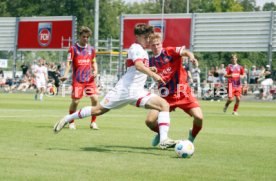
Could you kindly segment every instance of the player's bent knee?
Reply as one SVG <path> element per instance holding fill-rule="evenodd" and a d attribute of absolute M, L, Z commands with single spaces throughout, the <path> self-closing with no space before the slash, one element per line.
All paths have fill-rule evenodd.
<path fill-rule="evenodd" d="M 201 115 L 195 115 L 194 118 L 196 121 L 201 122 L 203 121 L 203 116 Z"/>
<path fill-rule="evenodd" d="M 168 102 L 163 99 L 162 98 L 162 102 L 161 100 L 160 103 L 161 111 L 168 111 L 170 106 Z"/>

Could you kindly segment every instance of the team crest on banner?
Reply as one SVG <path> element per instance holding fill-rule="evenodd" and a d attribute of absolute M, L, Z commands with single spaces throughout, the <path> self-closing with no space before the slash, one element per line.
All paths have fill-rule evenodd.
<path fill-rule="evenodd" d="M 162 20 L 150 20 L 149 22 L 149 26 L 150 25 L 154 27 L 154 32 L 161 33 L 162 33 L 162 37 L 164 41 L 165 38 L 166 22 L 164 19 L 162 24 Z"/>
<path fill-rule="evenodd" d="M 39 23 L 38 26 L 38 41 L 39 45 L 43 46 L 44 47 L 48 46 L 50 43 L 52 39 L 52 23 Z"/>

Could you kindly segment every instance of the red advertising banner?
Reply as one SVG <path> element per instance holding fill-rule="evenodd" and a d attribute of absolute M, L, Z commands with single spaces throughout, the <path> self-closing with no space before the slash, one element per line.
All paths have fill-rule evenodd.
<path fill-rule="evenodd" d="M 67 41 L 63 41 L 62 43 L 62 38 L 68 40 L 69 38 L 72 39 L 72 20 L 62 20 L 60 21 L 25 21 L 19 22 L 18 45 L 18 49 L 60 49 L 63 47 L 68 47 L 69 42 Z"/>
<path fill-rule="evenodd" d="M 171 46 L 181 46 L 185 45 L 186 48 L 190 48 L 190 40 L 191 22 L 191 18 L 177 18 L 173 19 L 169 18 L 171 19 L 164 19 L 162 24 L 162 20 L 158 19 L 125 19 L 124 21 L 124 25 L 123 30 L 124 28 L 123 41 L 123 48 L 128 49 L 135 40 L 134 32 L 134 28 L 137 23 L 146 23 L 151 25 L 155 27 L 155 32 L 162 32 L 162 27 L 163 29 L 163 40 L 164 38 L 163 45 L 164 47 Z"/>

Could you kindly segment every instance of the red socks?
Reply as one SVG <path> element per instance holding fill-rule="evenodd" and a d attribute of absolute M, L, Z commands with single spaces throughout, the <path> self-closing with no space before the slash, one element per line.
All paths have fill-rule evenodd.
<path fill-rule="evenodd" d="M 76 111 L 73 111 L 69 110 L 69 114 L 71 114 L 75 112 Z M 74 118 L 73 120 L 68 123 L 74 123 Z"/>
<path fill-rule="evenodd" d="M 94 122 L 96 122 L 96 116 L 92 116 L 91 119 L 91 123 Z"/>
<path fill-rule="evenodd" d="M 236 112 L 239 106 L 239 104 L 235 104 L 234 107 L 234 112 Z"/>

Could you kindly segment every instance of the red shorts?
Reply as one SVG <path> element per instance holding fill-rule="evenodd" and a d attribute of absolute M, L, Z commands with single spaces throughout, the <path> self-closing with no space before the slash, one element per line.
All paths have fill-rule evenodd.
<path fill-rule="evenodd" d="M 232 87 L 234 86 L 230 86 L 233 84 L 229 84 L 228 87 L 228 98 L 231 99 L 235 96 L 238 97 L 240 97 L 242 93 L 242 87 L 234 88 Z"/>
<path fill-rule="evenodd" d="M 177 94 L 170 95 L 166 97 L 163 98 L 169 103 L 170 107 L 170 111 L 174 111 L 176 108 L 180 108 L 181 109 L 191 116 L 188 111 L 192 109 L 193 108 L 200 107 L 200 106 L 196 98 L 190 93 L 185 95 L 184 94 L 180 94 L 180 96 L 177 96 Z"/>
<path fill-rule="evenodd" d="M 72 85 L 72 91 L 71 98 L 76 99 L 81 99 L 83 97 L 83 93 L 85 93 L 85 96 L 91 96 L 97 94 L 97 87 L 95 83 L 96 82 L 86 83 L 73 82 Z"/>

